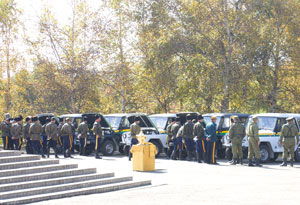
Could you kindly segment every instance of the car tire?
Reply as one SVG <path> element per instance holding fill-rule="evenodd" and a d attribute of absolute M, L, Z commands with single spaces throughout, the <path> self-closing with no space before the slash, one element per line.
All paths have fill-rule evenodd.
<path fill-rule="evenodd" d="M 111 140 L 108 140 L 104 141 L 104 142 L 101 147 L 102 152 L 104 156 L 109 156 L 113 155 L 113 154 L 115 150 L 115 146 L 113 141 Z"/>
<path fill-rule="evenodd" d="M 155 141 L 150 141 L 152 144 L 156 146 L 156 153 L 155 157 L 158 157 L 160 154 L 162 150 L 161 144 L 159 142 Z"/>
<path fill-rule="evenodd" d="M 296 150 L 294 154 L 295 158 L 296 163 L 297 162 L 300 162 L 300 146 L 298 146 L 298 148 Z"/>
<path fill-rule="evenodd" d="M 80 146 L 78 145 L 74 145 L 74 149 L 78 152 L 80 151 Z"/>
<path fill-rule="evenodd" d="M 86 156 L 90 155 L 94 150 L 94 146 L 88 145 L 90 146 L 86 146 L 85 153 Z"/>
<path fill-rule="evenodd" d="M 277 159 L 279 155 L 278 153 L 274 153 L 274 157 L 270 159 L 270 161 L 275 162 Z"/>
<path fill-rule="evenodd" d="M 261 157 L 261 161 L 262 163 L 266 163 L 270 161 L 270 151 L 268 146 L 266 145 L 261 145 L 260 147 Z"/>
<path fill-rule="evenodd" d="M 226 158 L 228 161 L 231 161 L 233 156 L 232 153 L 232 149 L 230 148 L 226 148 L 225 152 Z"/>
<path fill-rule="evenodd" d="M 124 153 L 127 157 L 129 155 L 130 147 L 131 146 L 125 146 L 124 149 Z"/>
<path fill-rule="evenodd" d="M 226 150 L 222 148 L 223 149 L 217 149 L 217 157 L 220 159 L 224 159 L 226 156 L 226 152 L 225 154 Z"/>

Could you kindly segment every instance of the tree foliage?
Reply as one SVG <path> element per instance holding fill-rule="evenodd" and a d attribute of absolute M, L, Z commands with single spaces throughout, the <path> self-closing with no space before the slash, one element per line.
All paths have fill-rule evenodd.
<path fill-rule="evenodd" d="M 44 112 L 64 113 L 87 112 L 111 113 L 116 112 L 142 112 L 151 113 L 185 111 L 210 112 L 226 112 L 231 111 L 252 113 L 263 112 L 297 112 L 300 107 L 298 101 L 300 94 L 299 82 L 300 50 L 300 0 L 266 0 L 262 1 L 244 0 L 131 0 L 102 1 L 96 5 L 91 5 L 89 1 L 81 0 L 69 0 L 71 14 L 68 21 L 63 23 L 57 19 L 51 7 L 46 5 L 39 19 L 39 28 L 37 37 L 22 39 L 28 45 L 28 52 L 19 58 L 29 59 L 34 66 L 30 70 L 26 66 L 15 71 L 12 79 L 10 108 L 4 100 L 8 80 L 7 75 L 2 75 L 0 87 L 1 95 L 0 105 L 2 112 L 8 111 L 14 114 L 26 114 Z M 0 26 L 2 33 L 0 50 L 3 56 L 7 50 L 5 46 L 6 22 L 12 21 L 12 28 L 16 28 L 18 19 L 14 12 L 19 9 L 13 0 L 1 0 Z M 1 9 L 9 1 L 11 10 Z M 11 29 L 12 37 L 17 35 L 17 29 Z M 11 50 L 10 56 L 17 56 L 17 50 Z M 2 74 L 7 70 L 1 60 Z M 15 40 L 11 37 L 10 42 Z"/>

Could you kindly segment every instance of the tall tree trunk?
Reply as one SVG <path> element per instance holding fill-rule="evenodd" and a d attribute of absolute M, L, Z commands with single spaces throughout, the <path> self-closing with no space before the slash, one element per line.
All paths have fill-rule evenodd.
<path fill-rule="evenodd" d="M 10 94 L 11 84 L 10 67 L 10 49 L 9 51 L 10 47 L 9 42 L 7 42 L 6 45 L 6 64 L 7 80 L 7 87 L 5 95 L 5 112 L 9 112 L 10 106 Z"/>

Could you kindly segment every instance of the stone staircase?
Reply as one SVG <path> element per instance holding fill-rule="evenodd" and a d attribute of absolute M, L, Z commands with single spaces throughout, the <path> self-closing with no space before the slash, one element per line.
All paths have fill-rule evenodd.
<path fill-rule="evenodd" d="M 113 173 L 106 173 L 98 174 L 96 168 L 78 168 L 78 164 L 59 164 L 59 160 L 55 159 L 40 159 L 40 156 L 32 155 L 21 155 L 21 152 L 15 151 L 0 151 L 0 204 L 25 204 L 47 200 L 69 197 L 83 195 L 108 192 L 148 185 L 151 185 L 151 181 L 133 181 L 133 177 L 115 177 Z"/>

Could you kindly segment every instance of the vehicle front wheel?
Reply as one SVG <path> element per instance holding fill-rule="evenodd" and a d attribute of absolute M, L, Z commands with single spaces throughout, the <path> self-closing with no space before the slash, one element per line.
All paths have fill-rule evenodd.
<path fill-rule="evenodd" d="M 115 150 L 114 142 L 110 140 L 106 140 L 103 144 L 102 147 L 102 151 L 103 155 L 108 156 L 114 155 L 113 154 Z"/>
<path fill-rule="evenodd" d="M 260 146 L 261 158 L 261 162 L 264 163 L 268 163 L 266 162 L 270 161 L 270 151 L 268 146 L 266 145 L 262 145 Z"/>
<path fill-rule="evenodd" d="M 274 153 L 274 157 L 270 159 L 270 161 L 275 162 L 277 159 L 279 155 L 278 153 Z"/>
<path fill-rule="evenodd" d="M 125 146 L 124 149 L 124 153 L 127 157 L 129 155 L 130 147 L 131 146 Z"/>
<path fill-rule="evenodd" d="M 217 157 L 220 159 L 224 159 L 226 155 L 225 151 L 226 153 L 226 150 L 222 148 L 223 149 L 217 149 Z"/>
<path fill-rule="evenodd" d="M 162 150 L 162 148 L 159 142 L 155 141 L 150 141 L 152 144 L 156 146 L 156 153 L 155 157 L 158 157 L 160 154 Z"/>
<path fill-rule="evenodd" d="M 300 147 L 299 145 L 294 154 L 295 158 L 295 161 L 300 162 Z"/>

